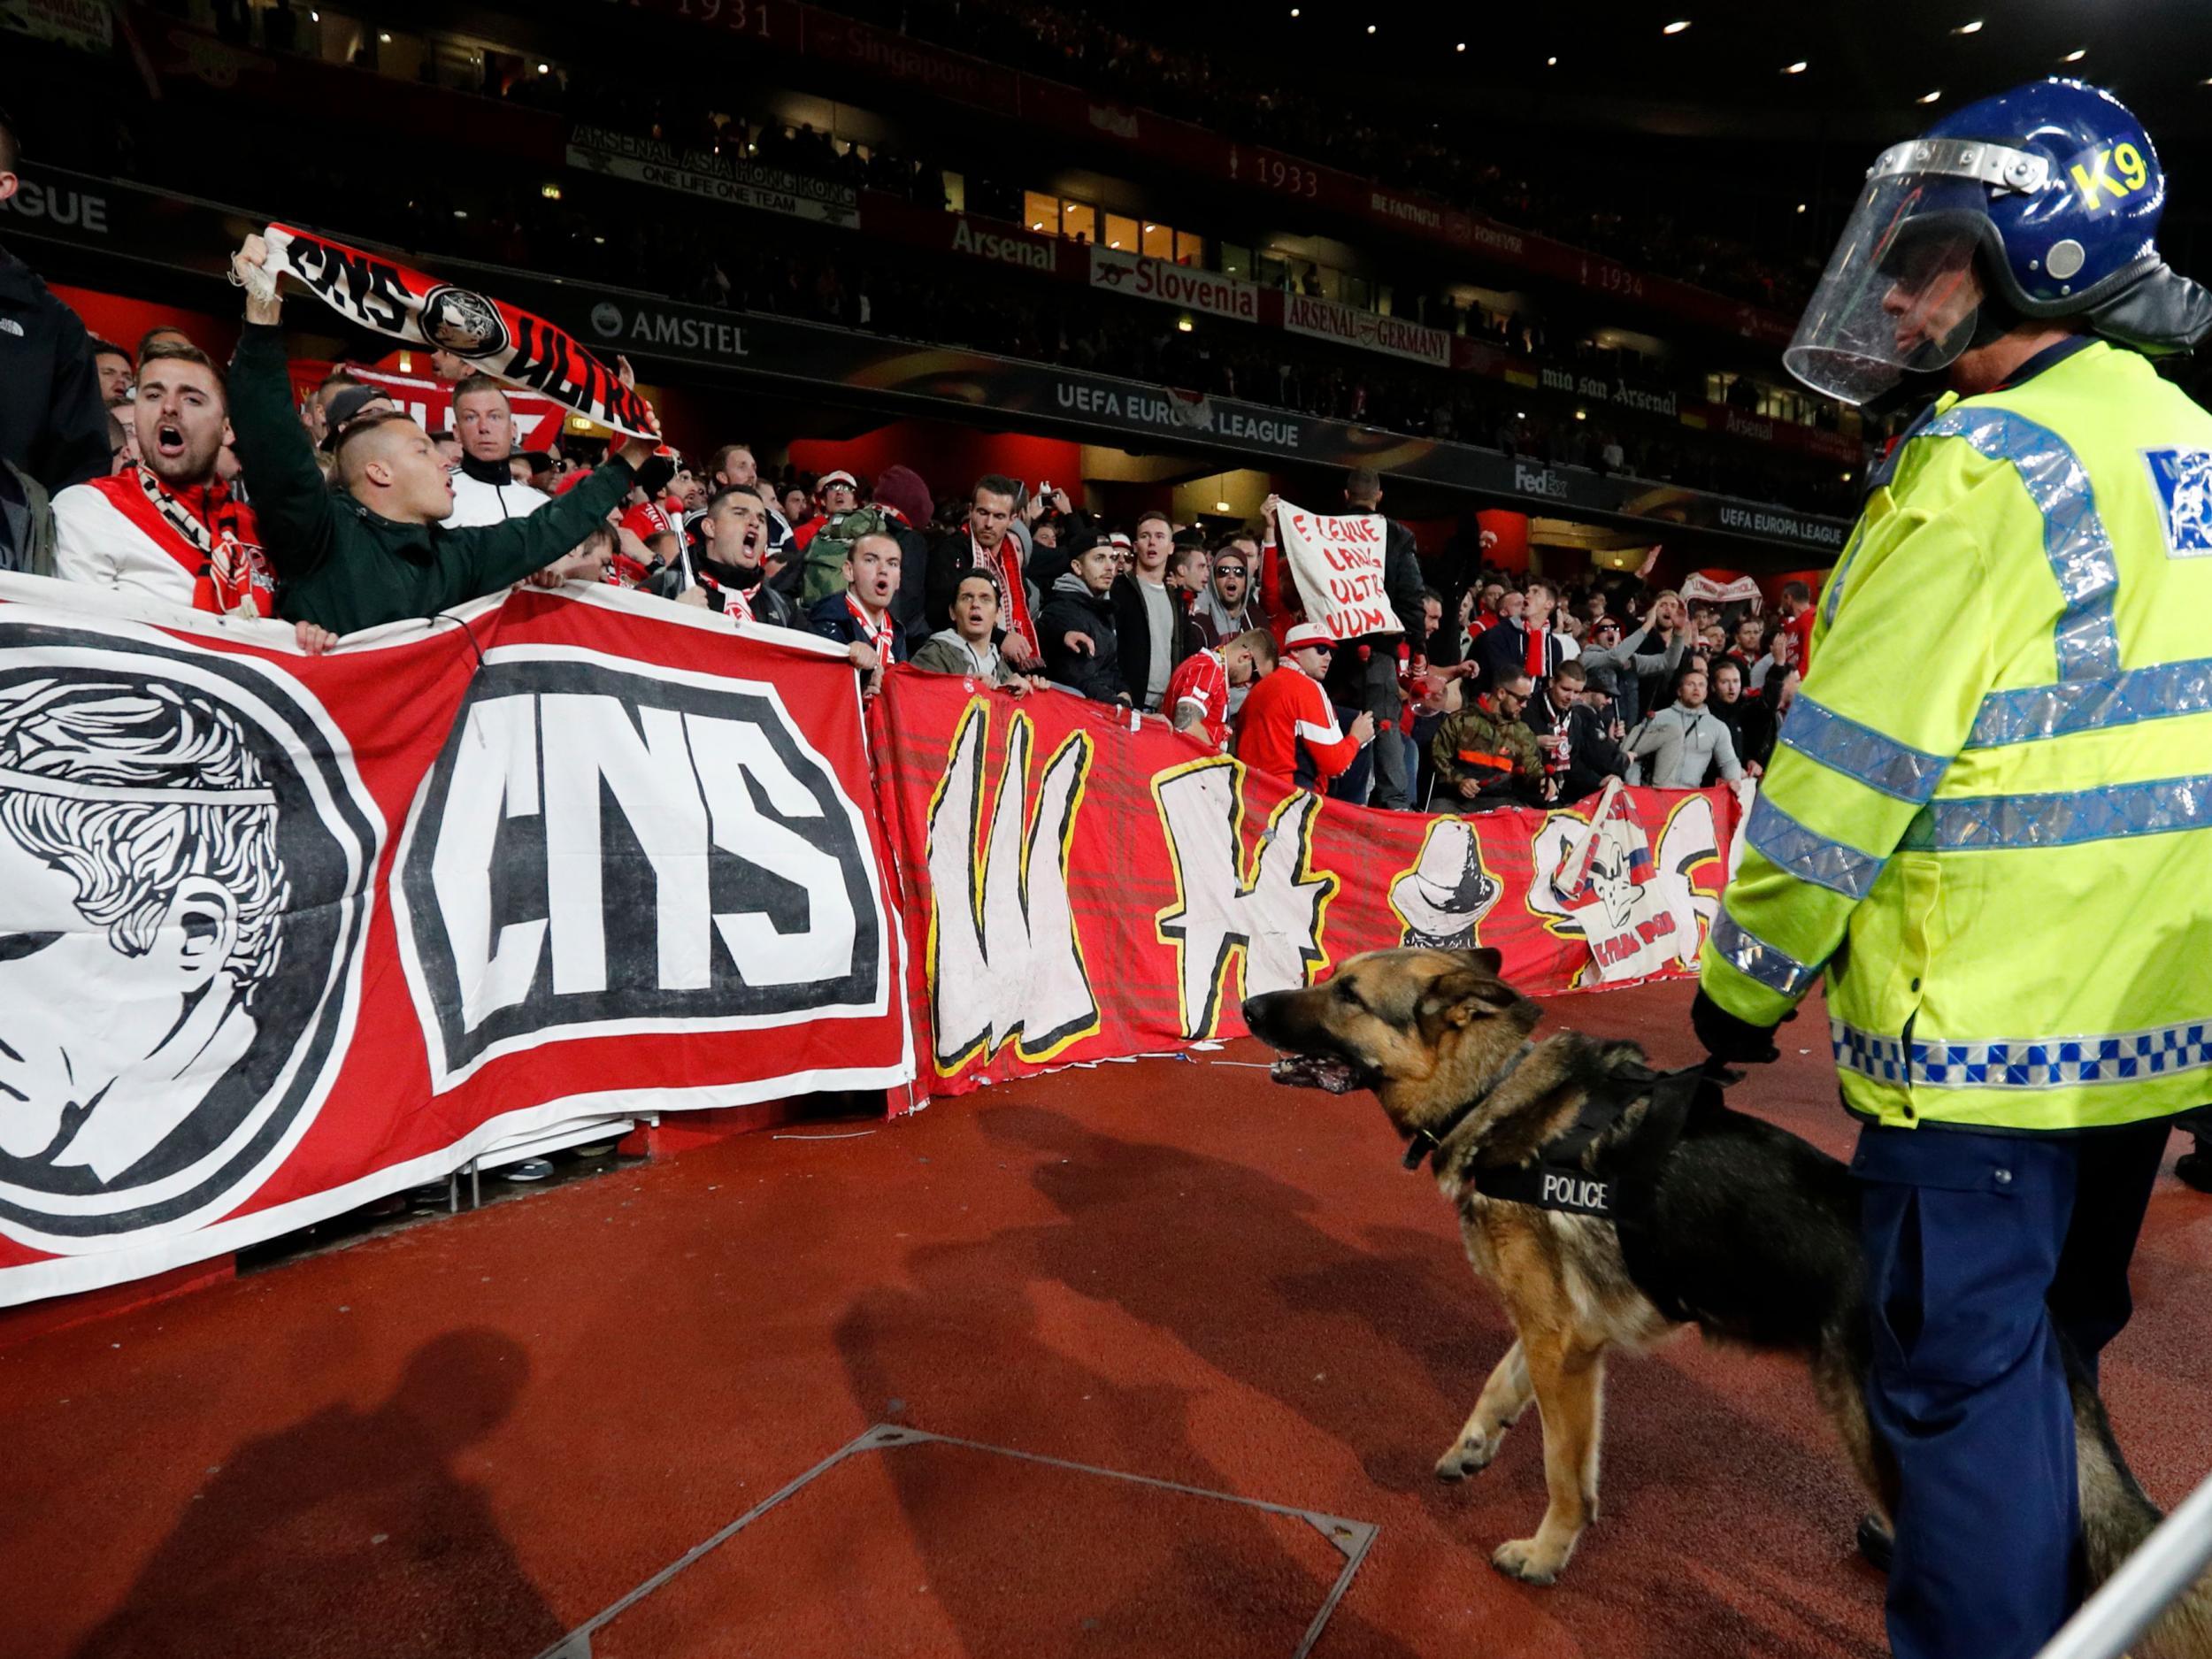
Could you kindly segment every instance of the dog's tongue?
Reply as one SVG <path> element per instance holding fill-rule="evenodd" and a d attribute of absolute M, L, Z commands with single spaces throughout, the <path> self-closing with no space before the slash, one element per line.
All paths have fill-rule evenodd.
<path fill-rule="evenodd" d="M 1295 1087 L 1319 1088 L 1335 1094 L 1350 1092 L 1357 1086 L 1350 1064 L 1333 1056 L 1294 1055 L 1278 1058 L 1271 1066 L 1271 1078 L 1275 1083 Z"/>

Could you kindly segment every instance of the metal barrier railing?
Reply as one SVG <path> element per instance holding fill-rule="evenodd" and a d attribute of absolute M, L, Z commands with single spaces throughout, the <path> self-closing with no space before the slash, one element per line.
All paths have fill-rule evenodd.
<path fill-rule="evenodd" d="M 2119 1659 L 2167 1608 L 2190 1588 L 2212 1561 L 2212 1478 L 2208 1478 L 2161 1524 L 2103 1586 L 2092 1595 L 2038 1655 L 2038 1659 Z"/>

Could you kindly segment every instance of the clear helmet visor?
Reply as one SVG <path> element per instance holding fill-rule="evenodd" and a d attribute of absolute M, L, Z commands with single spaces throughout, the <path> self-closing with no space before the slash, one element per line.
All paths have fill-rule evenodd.
<path fill-rule="evenodd" d="M 1913 174 L 1878 177 L 1866 187 L 1783 358 L 1788 371 L 1809 388 L 1851 405 L 1863 404 L 1898 387 L 1907 373 L 1940 371 L 1954 362 L 1971 337 L 1985 289 L 1974 261 L 1982 217 L 1978 188 L 1968 180 Z"/>

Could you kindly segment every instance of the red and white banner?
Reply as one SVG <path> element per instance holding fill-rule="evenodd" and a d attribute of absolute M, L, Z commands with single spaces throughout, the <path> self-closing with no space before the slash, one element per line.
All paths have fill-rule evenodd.
<path fill-rule="evenodd" d="M 1597 859 L 1571 905 L 1551 885 L 1565 856 L 1590 839 L 1590 812 L 1600 804 L 1433 818 L 1350 807 L 1294 788 L 1151 720 L 1132 733 L 1125 717 L 1060 693 L 1014 700 L 960 678 L 902 672 L 891 675 L 872 716 L 880 795 L 897 850 L 911 962 L 912 1026 L 924 1036 L 919 1093 L 948 1094 L 1052 1068 L 1244 1034 L 1240 1003 L 1256 993 L 1310 983 L 1357 951 L 1409 943 L 1499 949 L 1506 979 L 1531 994 L 1595 987 L 1604 978 L 1592 944 L 1626 933 L 1655 941 L 1649 974 L 1690 973 L 1717 907 L 1742 807 L 1732 791 L 1624 791 L 1602 845 L 1631 826 L 1647 848 L 1647 879 L 1624 881 Z"/>
<path fill-rule="evenodd" d="M 912 1074 L 903 955 L 851 671 L 842 649 L 788 632 L 733 633 L 722 618 L 609 590 L 524 591 L 360 636 L 326 657 L 298 656 L 288 627 L 141 609 L 74 584 L 0 577 L 0 1305 L 136 1278 L 241 1248 L 446 1174 L 483 1149 L 575 1119 L 741 1104 L 812 1090 L 894 1087 Z"/>
<path fill-rule="evenodd" d="M 1453 363 L 1453 336 L 1444 331 L 1318 297 L 1289 293 L 1283 297 L 1284 326 L 1289 331 L 1448 369 Z"/>
<path fill-rule="evenodd" d="M 269 272 L 279 276 L 289 274 L 356 326 L 403 343 L 450 351 L 473 366 L 507 383 L 541 393 L 566 408 L 632 437 L 658 437 L 658 426 L 646 401 L 567 334 L 534 314 L 484 295 L 419 273 L 386 257 L 281 224 L 266 228 Z"/>
<path fill-rule="evenodd" d="M 1278 526 L 1283 550 L 1296 586 L 1306 618 L 1327 629 L 1333 638 L 1344 641 L 1377 634 L 1402 634 L 1403 627 L 1388 598 L 1385 584 L 1388 521 L 1379 514 L 1334 516 L 1317 514 L 1283 502 L 1279 505 Z"/>
<path fill-rule="evenodd" d="M 1120 294 L 1247 322 L 1259 322 L 1261 288 L 1248 280 L 1093 244 L 1090 249 L 1090 284 Z"/>

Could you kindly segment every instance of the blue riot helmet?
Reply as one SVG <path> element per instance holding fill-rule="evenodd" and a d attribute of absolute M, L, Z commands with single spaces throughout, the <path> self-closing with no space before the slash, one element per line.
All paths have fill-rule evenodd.
<path fill-rule="evenodd" d="M 1792 374 L 1815 390 L 1855 405 L 1878 400 L 1915 374 L 1939 373 L 1978 338 L 2001 334 L 2016 319 L 2080 317 L 2093 331 L 2148 354 L 2188 350 L 2212 327 L 2212 294 L 2166 267 L 2154 242 L 2167 184 L 2150 139 L 2132 113 L 2108 94 L 2073 81 L 2051 78 L 1973 104 L 1879 156 L 1783 361 Z"/>

